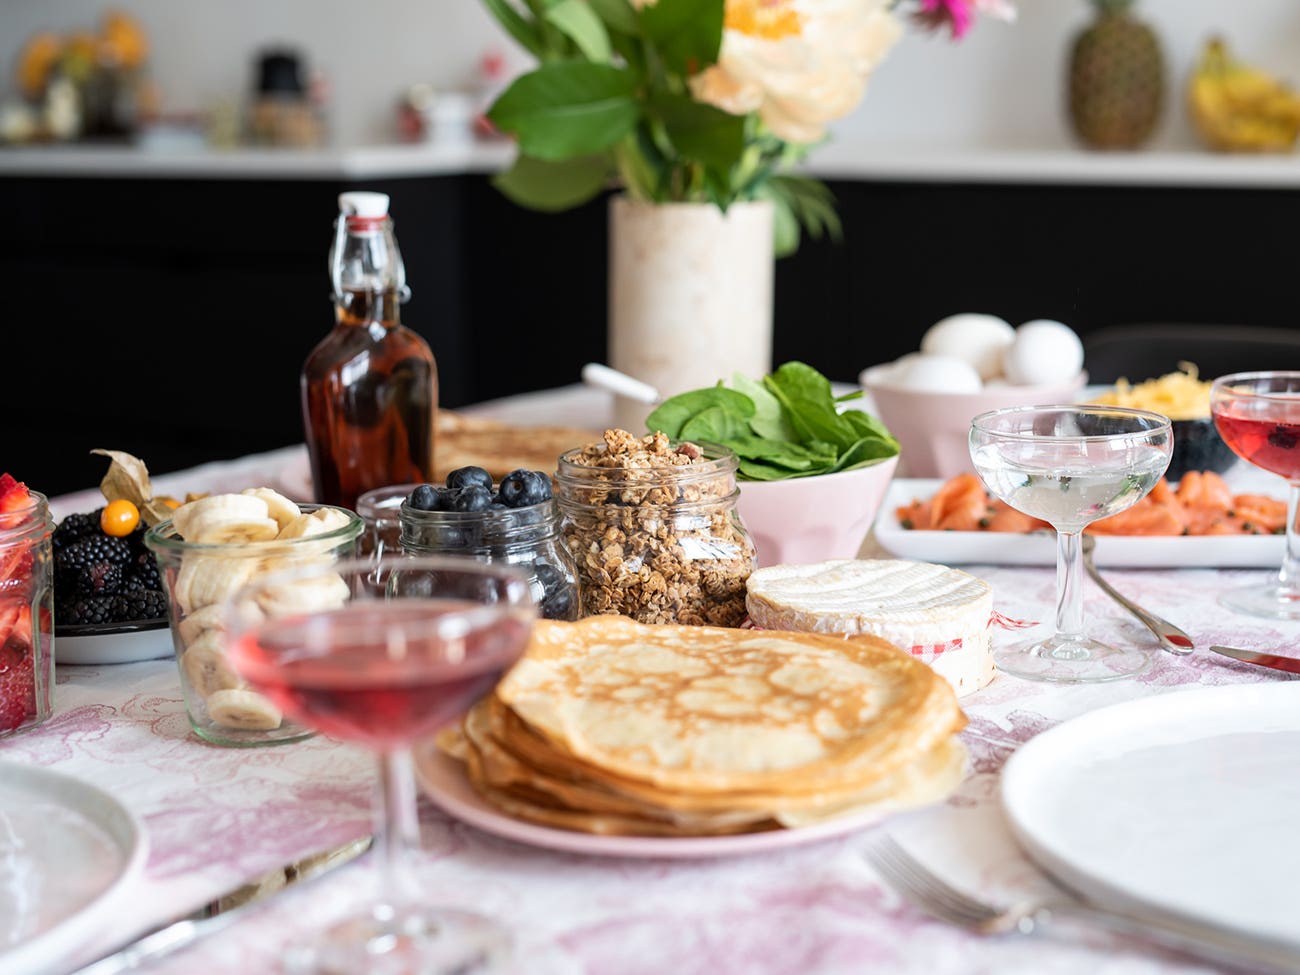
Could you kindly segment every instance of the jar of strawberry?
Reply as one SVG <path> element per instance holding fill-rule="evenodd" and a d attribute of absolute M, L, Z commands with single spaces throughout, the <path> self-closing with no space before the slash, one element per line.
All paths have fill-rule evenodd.
<path fill-rule="evenodd" d="M 52 536 L 54 526 L 46 497 L 5 473 L 0 475 L 0 738 L 41 723 L 51 715 L 54 676 Z"/>

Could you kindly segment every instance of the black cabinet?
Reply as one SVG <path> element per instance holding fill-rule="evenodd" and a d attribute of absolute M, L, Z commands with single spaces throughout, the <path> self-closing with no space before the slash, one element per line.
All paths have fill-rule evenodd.
<path fill-rule="evenodd" d="M 605 359 L 607 200 L 555 215 L 525 211 L 503 198 L 482 173 L 368 180 L 139 179 L 114 177 L 0 178 L 0 256 L 8 283 L 4 347 L 9 383 L 3 468 L 50 495 L 94 485 L 105 470 L 93 447 L 127 450 L 143 458 L 155 474 L 301 441 L 298 366 L 332 321 L 326 260 L 339 191 L 368 188 L 388 193 L 413 295 L 402 317 L 428 340 L 439 362 L 441 404 L 449 407 L 578 381 L 582 363 Z M 989 311 L 1016 323 L 1033 318 L 1058 318 L 1081 332 L 1136 321 L 1293 327 L 1291 256 L 1283 232 L 1300 197 L 1291 190 L 1060 186 L 834 181 L 844 232 L 842 240 L 805 240 L 797 255 L 778 261 L 775 288 L 775 362 L 801 358 L 836 380 L 854 382 L 861 368 L 913 351 L 931 322 L 958 311 Z"/>

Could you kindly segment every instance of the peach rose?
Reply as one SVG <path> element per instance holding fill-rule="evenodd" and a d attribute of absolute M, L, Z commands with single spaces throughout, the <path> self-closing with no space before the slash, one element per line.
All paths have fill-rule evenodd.
<path fill-rule="evenodd" d="M 724 32 L 719 62 L 689 80 L 694 98 L 737 115 L 756 111 L 776 136 L 792 143 L 812 143 L 823 137 L 827 124 L 846 115 L 860 103 L 869 77 L 902 34 L 902 24 L 889 10 L 889 0 L 727 0 Z"/>

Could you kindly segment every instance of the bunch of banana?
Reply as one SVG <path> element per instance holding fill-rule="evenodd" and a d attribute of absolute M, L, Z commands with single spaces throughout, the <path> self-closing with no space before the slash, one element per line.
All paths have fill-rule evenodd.
<path fill-rule="evenodd" d="M 1262 70 L 1245 64 L 1232 57 L 1223 38 L 1213 37 L 1207 42 L 1189 83 L 1190 114 L 1199 134 L 1209 147 L 1219 151 L 1240 152 L 1278 152 L 1292 150 L 1300 133 L 1300 97 L 1286 83 Z"/>
<path fill-rule="evenodd" d="M 215 546 L 207 551 L 187 553 L 170 584 L 171 596 L 179 610 L 177 628 L 183 649 L 179 661 L 191 688 L 202 700 L 210 720 L 223 726 L 247 730 L 270 730 L 280 726 L 283 716 L 270 700 L 247 687 L 224 657 L 221 602 L 258 575 L 328 553 L 333 544 L 327 539 L 319 546 L 301 541 L 338 530 L 350 522 L 343 510 L 326 507 L 304 513 L 293 501 L 269 488 L 252 488 L 239 493 L 209 495 L 180 506 L 172 514 L 173 526 L 184 541 Z M 259 611 L 270 617 L 337 607 L 347 600 L 348 589 L 340 576 L 324 579 L 310 579 L 266 591 L 259 603 Z M 220 545 L 232 545 L 230 552 L 221 552 Z"/>

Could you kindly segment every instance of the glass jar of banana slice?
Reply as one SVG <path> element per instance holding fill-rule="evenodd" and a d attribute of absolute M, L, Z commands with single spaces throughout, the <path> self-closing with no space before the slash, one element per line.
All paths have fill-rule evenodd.
<path fill-rule="evenodd" d="M 170 518 L 148 529 L 144 542 L 156 557 L 169 602 L 169 622 L 188 719 L 196 735 L 209 742 L 223 746 L 249 747 L 298 741 L 314 733 L 285 718 L 272 701 L 245 685 L 226 658 L 224 603 L 241 588 L 267 572 L 323 561 L 334 561 L 354 555 L 365 523 L 353 510 L 329 505 L 298 504 L 270 488 L 252 488 L 236 493 L 211 494 L 177 507 Z M 268 591 L 257 605 L 269 617 L 303 613 L 338 607 L 349 595 L 341 578 L 335 586 L 328 577 L 315 577 Z"/>

